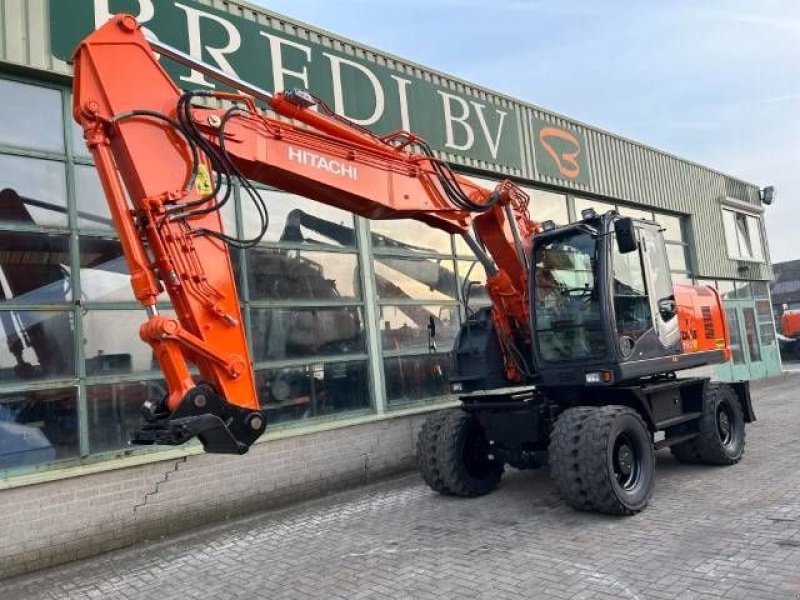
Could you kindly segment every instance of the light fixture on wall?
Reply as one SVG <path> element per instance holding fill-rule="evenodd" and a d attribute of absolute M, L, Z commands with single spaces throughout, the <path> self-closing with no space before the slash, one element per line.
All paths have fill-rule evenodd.
<path fill-rule="evenodd" d="M 763 204 L 768 206 L 774 203 L 776 195 L 776 191 L 774 186 L 765 186 L 761 191 L 761 199 Z"/>

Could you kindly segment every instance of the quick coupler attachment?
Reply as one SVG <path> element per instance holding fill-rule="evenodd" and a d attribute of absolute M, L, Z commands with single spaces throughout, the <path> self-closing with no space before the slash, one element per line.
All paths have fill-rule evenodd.
<path fill-rule="evenodd" d="M 135 445 L 182 445 L 196 436 L 202 443 L 205 451 L 210 453 L 245 454 L 251 445 L 265 431 L 266 421 L 263 412 L 247 410 L 227 403 L 210 385 L 201 383 L 188 392 L 175 411 L 168 413 L 165 406 L 147 403 L 142 407 L 143 419 L 143 427 L 132 436 L 131 443 Z"/>

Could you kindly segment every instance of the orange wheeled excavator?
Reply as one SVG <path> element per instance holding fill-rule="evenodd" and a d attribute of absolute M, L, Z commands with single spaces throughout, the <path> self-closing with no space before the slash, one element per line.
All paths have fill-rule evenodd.
<path fill-rule="evenodd" d="M 153 349 L 169 386 L 163 402 L 145 404 L 143 425 L 133 444 L 181 444 L 197 436 L 207 452 L 243 454 L 268 426 L 259 404 L 228 249 L 256 245 L 267 229 L 268 209 L 250 182 L 256 181 L 373 219 L 411 218 L 464 238 L 486 271 L 490 307 L 468 313 L 455 344 L 452 389 L 461 396 L 461 408 L 430 416 L 420 432 L 418 451 L 423 479 L 438 492 L 466 496 L 489 493 L 498 483 L 506 464 L 526 469 L 548 464 L 562 497 L 575 508 L 622 514 L 636 513 L 646 505 L 654 486 L 654 449 L 669 446 L 680 460 L 721 464 L 737 463 L 744 449 L 744 424 L 754 419 L 747 384 L 721 385 L 702 377 L 676 377 L 677 371 L 728 360 L 728 333 L 720 297 L 713 288 L 672 284 L 663 238 L 657 223 L 586 211 L 579 222 L 560 227 L 535 221 L 528 213 L 528 196 L 510 180 L 488 190 L 455 173 L 420 138 L 405 130 L 381 137 L 342 118 L 309 92 L 293 90 L 272 94 L 229 76 L 145 35 L 134 17 L 119 14 L 83 41 L 75 53 L 74 112 L 96 164 L 131 275 L 132 288 L 148 314 L 140 335 Z M 223 230 L 220 214 L 237 181 L 260 216 L 261 236 L 239 240 Z M 232 92 L 181 91 L 159 64 L 156 53 L 217 79 Z M 169 293 L 177 318 L 159 315 L 155 300 L 163 289 Z M 196 365 L 200 378 L 193 377 L 188 364 Z"/>

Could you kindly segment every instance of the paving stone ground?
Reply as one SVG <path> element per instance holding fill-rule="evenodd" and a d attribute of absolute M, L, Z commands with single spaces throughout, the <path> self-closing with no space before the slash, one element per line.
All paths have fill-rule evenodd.
<path fill-rule="evenodd" d="M 563 505 L 544 471 L 508 473 L 500 489 L 489 497 L 467 500 L 437 496 L 412 475 L 282 510 L 263 514 L 0 583 L 2 600 L 83 598 L 122 599 L 449 599 L 494 598 L 569 599 L 799 599 L 800 585 L 800 374 L 759 385 L 753 396 L 759 421 L 749 426 L 745 460 L 733 467 L 686 466 L 676 463 L 667 452 L 659 452 L 656 491 L 648 509 L 635 517 L 619 518 L 575 512 Z"/>

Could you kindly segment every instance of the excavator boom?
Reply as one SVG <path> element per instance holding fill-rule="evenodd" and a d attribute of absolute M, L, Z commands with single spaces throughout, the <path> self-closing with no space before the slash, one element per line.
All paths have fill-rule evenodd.
<path fill-rule="evenodd" d="M 152 346 L 170 390 L 163 403 L 144 406 L 145 425 L 133 442 L 180 444 L 197 435 L 209 452 L 242 453 L 262 434 L 267 423 L 259 405 L 228 248 L 256 245 L 268 226 L 268 210 L 249 181 L 257 181 L 373 219 L 413 218 L 445 231 L 464 236 L 488 272 L 487 290 L 493 303 L 492 319 L 502 345 L 506 376 L 517 381 L 525 369 L 513 341 L 528 335 L 529 310 L 527 300 L 530 239 L 540 229 L 527 213 L 528 196 L 508 180 L 490 191 L 452 172 L 419 137 L 402 131 L 381 138 L 332 113 L 325 103 L 303 91 L 271 93 L 237 81 L 162 44 L 148 41 L 133 16 L 119 14 L 83 41 L 75 53 L 74 117 L 84 129 L 86 142 L 94 159 L 130 271 L 133 291 L 149 315 L 139 331 L 143 340 Z M 220 212 L 237 180 L 254 204 L 261 221 L 261 236 L 238 240 L 223 230 Z M 160 65 L 154 51 L 220 78 L 234 92 L 182 92 Z M 166 289 L 178 318 L 160 316 L 155 299 Z M 198 367 L 199 379 L 190 371 L 190 363 Z"/>

